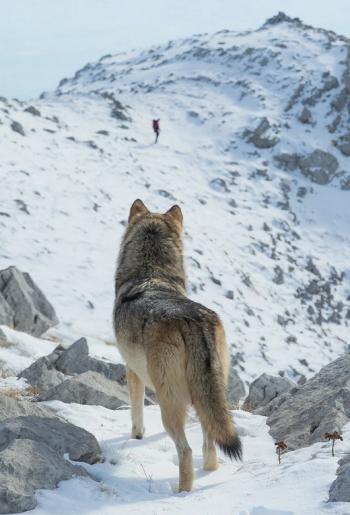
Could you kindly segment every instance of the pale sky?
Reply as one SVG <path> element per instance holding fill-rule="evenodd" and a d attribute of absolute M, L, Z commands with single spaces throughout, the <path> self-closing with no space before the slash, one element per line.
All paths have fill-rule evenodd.
<path fill-rule="evenodd" d="M 292 16 L 299 16 L 305 23 L 329 29 L 350 37 L 350 0 L 168 0 L 0 0 L 0 95 L 25 99 L 38 96 L 41 92 L 54 89 L 61 78 L 69 76 L 88 62 L 99 59 L 104 54 L 166 42 L 171 39 L 190 36 L 195 33 L 212 32 L 223 29 L 242 30 L 258 28 L 268 18 L 280 11 Z"/>

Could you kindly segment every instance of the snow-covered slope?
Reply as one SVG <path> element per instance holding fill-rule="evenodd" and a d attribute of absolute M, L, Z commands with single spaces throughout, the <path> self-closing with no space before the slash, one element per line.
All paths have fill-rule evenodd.
<path fill-rule="evenodd" d="M 247 381 L 263 372 L 281 373 L 297 379 L 302 373 L 307 377 L 348 348 L 350 273 L 348 260 L 350 213 L 348 159 L 350 41 L 331 33 L 305 26 L 280 14 L 266 23 L 261 29 L 242 33 L 227 31 L 171 42 L 163 46 L 105 57 L 81 70 L 71 79 L 64 79 L 56 91 L 30 103 L 3 99 L 0 103 L 0 225 L 1 235 L 0 268 L 13 264 L 31 273 L 57 310 L 61 323 L 55 333 L 70 341 L 81 334 L 90 338 L 92 352 L 118 360 L 117 350 L 104 343 L 113 340 L 111 324 L 115 259 L 131 201 L 140 196 L 151 210 L 167 210 L 175 201 L 183 208 L 185 224 L 185 250 L 190 296 L 217 310 L 224 321 L 235 364 Z M 162 130 L 158 145 L 153 144 L 151 118 L 160 117 Z"/>
<path fill-rule="evenodd" d="M 148 407 L 145 411 L 147 437 L 141 441 L 129 439 L 130 420 L 128 410 L 114 412 L 101 407 L 94 407 L 50 401 L 48 405 L 70 422 L 83 427 L 94 434 L 101 444 L 106 461 L 102 464 L 86 465 L 87 469 L 100 483 L 89 480 L 77 479 L 62 482 L 57 490 L 40 492 L 38 496 L 39 506 L 33 511 L 33 515 L 88 513 L 92 515 L 113 515 L 121 511 L 127 515 L 139 513 L 157 515 L 168 513 L 196 514 L 211 515 L 218 512 L 224 515 L 345 515 L 348 511 L 348 503 L 327 503 L 327 493 L 330 484 L 334 479 L 338 461 L 331 456 L 329 443 L 320 443 L 283 455 L 281 466 L 278 462 L 272 438 L 268 434 L 264 417 L 241 411 L 233 412 L 244 445 L 245 455 L 244 464 L 232 463 L 221 455 L 219 470 L 210 473 L 202 470 L 202 435 L 200 425 L 195 419 L 190 419 L 187 425 L 187 435 L 193 450 L 196 479 L 193 492 L 177 494 L 178 461 L 173 443 L 162 427 L 159 406 Z M 338 457 L 348 450 L 345 443 L 340 442 L 336 451 Z M 344 429 L 344 441 L 350 436 L 349 423 Z"/>

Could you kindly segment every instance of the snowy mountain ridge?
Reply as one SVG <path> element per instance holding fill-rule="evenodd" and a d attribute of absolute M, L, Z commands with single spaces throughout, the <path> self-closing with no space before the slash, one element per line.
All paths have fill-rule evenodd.
<path fill-rule="evenodd" d="M 225 30 L 213 35 L 201 35 L 145 50 L 106 56 L 96 63 L 88 64 L 71 79 L 62 80 L 57 90 L 29 103 L 4 99 L 0 103 L 1 192 L 1 269 L 12 263 L 32 274 L 54 305 L 61 322 L 56 334 L 68 342 L 80 335 L 88 336 L 92 352 L 118 361 L 117 349 L 104 343 L 112 341 L 111 313 L 115 259 L 131 201 L 140 196 L 152 211 L 168 209 L 175 201 L 183 208 L 185 224 L 185 254 L 190 296 L 216 310 L 223 319 L 236 368 L 244 380 L 250 380 L 263 372 L 280 373 L 296 380 L 307 377 L 348 349 L 349 303 L 348 229 L 350 220 L 348 157 L 350 153 L 349 115 L 350 97 L 350 45 L 347 39 L 278 14 L 258 30 L 239 33 Z M 151 125 L 153 116 L 161 119 L 160 143 L 154 146 Z"/>

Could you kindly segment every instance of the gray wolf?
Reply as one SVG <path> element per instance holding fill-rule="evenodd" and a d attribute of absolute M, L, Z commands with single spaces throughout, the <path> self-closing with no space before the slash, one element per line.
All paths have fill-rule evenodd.
<path fill-rule="evenodd" d="M 179 462 L 179 491 L 190 491 L 193 484 L 192 452 L 185 435 L 185 420 L 188 407 L 194 406 L 203 429 L 203 466 L 205 470 L 215 470 L 218 465 L 215 443 L 231 458 L 241 459 L 242 447 L 229 412 L 225 391 L 228 375 L 229 359 L 223 326 L 217 314 L 204 306 L 187 298 L 183 257 L 182 229 L 183 219 L 180 207 L 175 205 L 164 214 L 151 213 L 138 198 L 131 206 L 127 227 L 121 243 L 115 278 L 115 298 L 113 319 L 118 348 L 127 365 L 127 378 L 131 404 L 132 431 L 131 436 L 140 439 L 144 435 L 143 412 L 145 386 L 155 391 L 160 407 L 163 424 L 176 446 Z"/>

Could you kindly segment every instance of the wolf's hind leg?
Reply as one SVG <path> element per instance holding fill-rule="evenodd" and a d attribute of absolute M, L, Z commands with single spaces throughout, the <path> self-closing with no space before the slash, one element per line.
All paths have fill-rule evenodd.
<path fill-rule="evenodd" d="M 179 463 L 179 492 L 184 491 L 191 491 L 193 484 L 194 474 L 192 458 L 192 451 L 185 436 L 186 405 L 181 405 L 173 402 L 169 399 L 159 399 L 163 424 L 170 437 L 172 438 L 175 444 L 177 451 Z"/>
<path fill-rule="evenodd" d="M 127 368 L 127 380 L 131 405 L 132 430 L 131 434 L 131 438 L 142 439 L 145 431 L 143 423 L 143 415 L 144 399 L 145 387 L 138 375 L 129 368 Z"/>
<path fill-rule="evenodd" d="M 203 436 L 203 469 L 210 471 L 216 470 L 218 468 L 218 464 L 215 445 L 214 439 L 206 433 L 202 426 Z"/>

